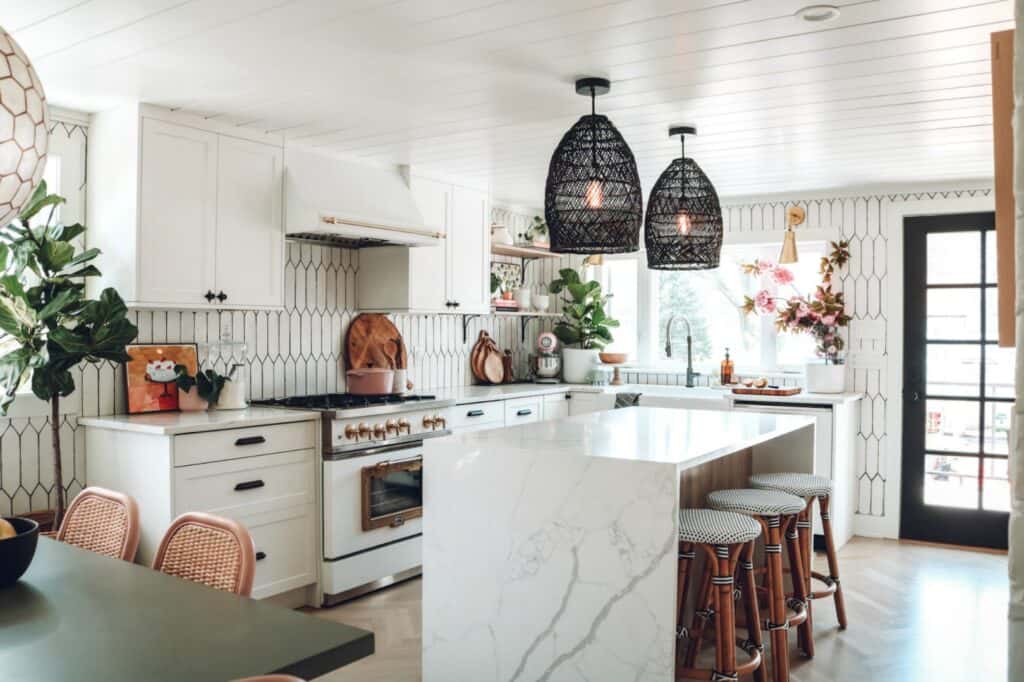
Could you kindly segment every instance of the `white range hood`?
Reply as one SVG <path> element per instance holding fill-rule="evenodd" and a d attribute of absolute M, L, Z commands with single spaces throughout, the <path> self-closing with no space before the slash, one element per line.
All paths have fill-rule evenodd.
<path fill-rule="evenodd" d="M 416 247 L 438 245 L 445 236 L 443 232 L 427 227 L 415 203 L 405 175 L 397 166 L 390 168 L 346 161 L 302 149 L 288 148 L 285 154 L 285 229 L 287 239 L 309 241 L 349 248 L 395 245 Z"/>

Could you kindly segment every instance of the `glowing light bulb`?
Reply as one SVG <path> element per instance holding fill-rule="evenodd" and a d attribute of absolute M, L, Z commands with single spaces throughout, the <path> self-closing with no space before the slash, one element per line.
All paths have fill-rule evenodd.
<path fill-rule="evenodd" d="M 679 213 L 677 217 L 677 231 L 680 236 L 686 236 L 690 234 L 691 226 L 690 217 L 685 213 Z"/>
<path fill-rule="evenodd" d="M 603 203 L 603 188 L 601 182 L 595 179 L 590 181 L 587 186 L 584 197 L 586 207 L 593 209 L 600 209 Z"/>

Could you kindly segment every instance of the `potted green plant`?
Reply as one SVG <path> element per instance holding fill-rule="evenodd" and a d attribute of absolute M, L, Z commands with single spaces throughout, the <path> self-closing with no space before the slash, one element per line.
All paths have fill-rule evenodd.
<path fill-rule="evenodd" d="M 101 253 L 96 249 L 79 250 L 75 242 L 87 229 L 80 224 L 64 225 L 55 219 L 56 208 L 65 202 L 65 198 L 47 193 L 46 182 L 41 182 L 15 222 L 0 230 L 0 273 L 0 307 L 0 383 L 3 393 L 0 403 L 0 414 L 4 414 L 19 395 L 19 389 L 29 381 L 34 396 L 50 403 L 49 425 L 52 439 L 55 528 L 61 524 L 65 509 L 65 493 L 62 472 L 60 398 L 70 396 L 75 390 L 74 369 L 84 362 L 111 362 L 120 364 L 131 360 L 125 349 L 137 336 L 137 329 L 127 318 L 127 307 L 114 288 L 104 289 L 97 300 L 85 297 L 85 278 L 101 275 L 93 262 Z M 30 221 L 45 209 L 49 209 L 45 224 L 30 227 Z"/>
<path fill-rule="evenodd" d="M 521 236 L 525 244 L 530 246 L 547 247 L 549 242 L 549 232 L 548 225 L 541 216 L 534 216 L 531 222 L 525 231 Z"/>
<path fill-rule="evenodd" d="M 216 405 L 225 384 L 231 378 L 219 374 L 213 369 L 199 370 L 195 376 L 189 375 L 187 367 L 179 364 L 175 366 L 176 383 L 179 393 L 179 410 L 184 411 L 202 411 Z"/>
<path fill-rule="evenodd" d="M 611 329 L 619 326 L 619 322 L 609 317 L 604 308 L 611 295 L 603 295 L 600 283 L 594 280 L 583 282 L 577 270 L 566 268 L 559 271 L 559 278 L 550 283 L 549 292 L 556 295 L 564 292 L 568 295 L 563 298 L 563 318 L 557 322 L 554 332 L 563 345 L 563 380 L 569 383 L 584 383 L 598 360 L 599 352 L 613 340 Z"/>

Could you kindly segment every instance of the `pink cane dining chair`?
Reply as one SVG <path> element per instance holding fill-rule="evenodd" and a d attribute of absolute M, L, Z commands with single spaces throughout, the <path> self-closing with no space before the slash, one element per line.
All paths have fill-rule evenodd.
<path fill-rule="evenodd" d="M 97 487 L 87 487 L 80 492 L 69 505 L 55 539 L 96 553 L 130 562 L 134 561 L 139 542 L 140 525 L 138 505 L 134 499 L 126 494 Z"/>
<path fill-rule="evenodd" d="M 243 596 L 251 595 L 256 560 L 253 539 L 244 526 L 232 520 L 204 513 L 191 512 L 182 515 L 174 520 L 161 541 L 153 562 L 153 569 L 187 580 Z"/>

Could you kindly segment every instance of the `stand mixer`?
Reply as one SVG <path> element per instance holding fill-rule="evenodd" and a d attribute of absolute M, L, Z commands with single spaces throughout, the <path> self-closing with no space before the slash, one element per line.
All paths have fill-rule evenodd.
<path fill-rule="evenodd" d="M 548 331 L 538 336 L 535 344 L 536 354 L 531 354 L 530 359 L 531 374 L 535 383 L 559 383 L 559 376 L 561 368 L 561 361 L 558 352 L 558 340 L 556 336 Z"/>

